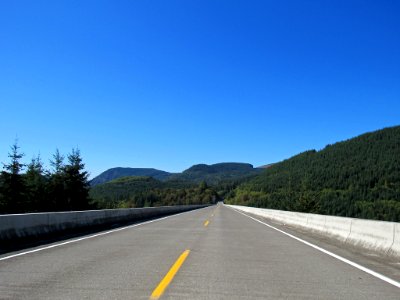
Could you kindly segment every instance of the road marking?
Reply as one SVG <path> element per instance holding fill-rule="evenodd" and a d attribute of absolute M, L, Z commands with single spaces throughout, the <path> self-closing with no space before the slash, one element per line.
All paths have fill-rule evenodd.
<path fill-rule="evenodd" d="M 218 208 L 218 207 L 214 209 L 211 215 L 211 217 L 214 217 L 215 214 Z"/>
<path fill-rule="evenodd" d="M 205 220 L 204 226 L 207 227 L 209 223 L 208 219 L 206 222 Z"/>
<path fill-rule="evenodd" d="M 183 264 L 190 252 L 190 250 L 185 250 L 179 257 L 162 280 L 160 282 L 151 295 L 150 299 L 155 300 L 155 299 L 159 299 L 163 294 L 165 290 L 171 282 Z"/>
<path fill-rule="evenodd" d="M 206 206 L 205 208 L 197 209 L 176 214 L 152 220 L 137 224 L 127 226 L 95 234 L 75 239 L 43 247 L 32 250 L 27 251 L 3 257 L 0 257 L 0 261 L 6 260 L 20 256 L 37 252 L 69 244 L 101 236 L 128 229 L 148 224 L 155 222 L 161 221 L 169 218 L 176 217 L 183 214 L 197 211 L 203 209 L 207 208 Z"/>
<path fill-rule="evenodd" d="M 279 232 L 288 236 L 319 251 L 324 253 L 345 263 L 350 265 L 375 277 L 384 281 L 400 289 L 400 283 L 384 275 L 367 268 L 343 257 L 333 253 L 325 249 L 304 240 L 293 235 L 261 221 L 257 219 L 235 209 L 231 208 L 235 211 L 264 225 Z"/>

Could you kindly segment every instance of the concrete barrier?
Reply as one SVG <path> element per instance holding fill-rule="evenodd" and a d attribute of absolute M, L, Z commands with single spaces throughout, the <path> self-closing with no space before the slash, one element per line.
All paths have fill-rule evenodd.
<path fill-rule="evenodd" d="M 390 255 L 396 255 L 396 253 L 400 253 L 400 223 L 396 223 L 395 226 L 394 235 L 394 239 L 393 244 L 388 253 Z"/>
<path fill-rule="evenodd" d="M 374 221 L 359 219 L 351 219 L 351 230 L 348 238 L 346 242 L 351 244 L 372 250 L 377 252 L 386 253 L 390 251 L 393 244 L 394 239 L 394 235 L 395 223 L 392 222 Z"/>
<path fill-rule="evenodd" d="M 306 225 L 303 227 L 307 228 L 311 228 L 311 230 L 316 232 L 318 233 L 325 234 L 327 233 L 326 228 L 326 216 L 323 215 L 309 214 L 306 217 L 307 221 Z"/>
<path fill-rule="evenodd" d="M 301 228 L 309 231 L 315 233 L 330 237 L 340 242 L 356 247 L 384 255 L 400 257 L 400 223 L 360 219 L 332 216 L 275 210 L 232 205 L 226 205 L 234 209 L 258 216 L 283 224 Z"/>
<path fill-rule="evenodd" d="M 81 211 L 20 214 L 0 215 L 0 241 L 2 245 L 13 243 L 17 243 L 24 240 L 33 240 L 66 233 L 71 232 L 77 232 L 98 227 L 105 227 L 117 224 L 122 224 L 134 221 L 173 214 L 205 207 L 208 205 L 184 205 L 180 206 L 154 207 L 148 208 L 116 209 Z"/>
<path fill-rule="evenodd" d="M 328 216 L 328 223 L 327 221 L 325 225 L 326 227 L 326 234 L 331 236 L 336 239 L 342 242 L 346 242 L 348 238 L 351 231 L 352 218 L 347 218 L 332 216 Z"/>

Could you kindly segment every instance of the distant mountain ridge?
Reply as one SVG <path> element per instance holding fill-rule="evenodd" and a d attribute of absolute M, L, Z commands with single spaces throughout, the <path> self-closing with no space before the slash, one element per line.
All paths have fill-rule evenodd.
<path fill-rule="evenodd" d="M 151 177 L 160 181 L 181 181 L 194 183 L 198 183 L 204 181 L 210 184 L 215 184 L 222 180 L 241 178 L 261 173 L 263 169 L 254 168 L 253 165 L 246 163 L 230 163 L 219 163 L 210 165 L 204 164 L 200 164 L 194 165 L 181 173 L 172 173 L 152 168 L 124 168 L 118 167 L 107 170 L 91 180 L 90 184 L 93 186 L 111 181 L 122 177 L 131 176 L 142 176 Z"/>
<path fill-rule="evenodd" d="M 117 168 L 112 168 L 105 171 L 91 180 L 89 185 L 93 186 L 111 181 L 122 177 L 131 176 L 144 176 L 153 178 L 161 181 L 165 180 L 172 175 L 172 173 L 152 168 L 139 168 L 119 167 L 115 167 Z"/>

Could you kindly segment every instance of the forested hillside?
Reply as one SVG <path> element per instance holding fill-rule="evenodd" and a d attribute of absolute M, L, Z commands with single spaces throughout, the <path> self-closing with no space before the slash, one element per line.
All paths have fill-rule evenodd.
<path fill-rule="evenodd" d="M 214 185 L 222 181 L 239 179 L 260 173 L 263 170 L 259 168 L 253 168 L 252 164 L 242 163 L 219 163 L 211 165 L 202 164 L 198 164 L 191 167 L 181 173 L 171 173 L 151 168 L 122 168 L 118 167 L 109 169 L 94 178 L 90 182 L 91 186 L 108 182 L 115 179 L 128 176 L 143 176 L 150 177 L 162 181 L 174 182 L 178 181 L 198 184 L 203 181 L 204 181 L 208 184 Z"/>
<path fill-rule="evenodd" d="M 220 199 L 240 183 L 251 176 L 260 173 L 262 169 L 255 169 L 252 165 L 243 163 L 221 163 L 212 165 L 201 164 L 195 165 L 181 173 L 174 174 L 161 181 L 149 176 L 132 176 L 122 177 L 105 183 L 92 186 L 90 192 L 90 196 L 97 207 L 104 208 L 133 207 L 187 204 L 197 204 L 214 203 Z"/>
<path fill-rule="evenodd" d="M 117 168 L 112 168 L 105 171 L 91 180 L 90 182 L 91 186 L 104 183 L 119 178 L 129 176 L 146 176 L 151 177 L 155 179 L 161 180 L 165 180 L 173 174 L 164 171 L 151 168 L 129 168 L 115 167 Z"/>
<path fill-rule="evenodd" d="M 9 156 L 10 161 L 4 164 L 3 170 L 0 174 L 0 213 L 17 213 L 47 211 L 77 210 L 168 205 L 214 203 L 222 198 L 228 203 L 297 211 L 334 215 L 395 221 L 400 221 L 400 125 L 365 134 L 349 140 L 330 145 L 319 151 L 312 150 L 300 154 L 264 169 L 256 168 L 249 164 L 231 163 L 224 163 L 212 165 L 195 165 L 180 174 L 168 175 L 154 169 L 140 169 L 150 173 L 161 175 L 162 181 L 149 176 L 134 176 L 122 177 L 90 188 L 88 174 L 78 149 L 73 149 L 66 159 L 57 150 L 50 161 L 51 169 L 45 170 L 40 157 L 35 157 L 28 165 L 21 162 L 24 156 L 16 142 L 12 147 Z"/>
<path fill-rule="evenodd" d="M 219 196 L 216 191 L 203 182 L 197 185 L 192 183 L 175 181 L 162 182 L 150 177 L 138 177 L 131 176 L 121 178 L 102 184 L 94 186 L 90 191 L 90 196 L 97 207 L 106 208 L 115 208 L 136 207 L 151 206 L 174 205 L 197 204 L 205 204 L 214 203 L 219 200 Z"/>
<path fill-rule="evenodd" d="M 263 169 L 253 168 L 252 164 L 242 163 L 219 163 L 211 165 L 201 164 L 197 164 L 182 172 L 171 176 L 168 180 L 175 180 L 192 182 L 197 183 L 204 181 L 208 184 L 215 185 L 223 181 L 240 179 L 257 174 L 261 173 Z"/>
<path fill-rule="evenodd" d="M 400 221 L 400 126 L 397 126 L 365 134 L 355 138 L 328 146 L 320 151 L 313 150 L 305 152 L 265 169 L 263 173 L 240 185 L 229 194 L 227 202 L 232 203 L 260 207 L 307 212 L 334 215 L 396 221 Z"/>

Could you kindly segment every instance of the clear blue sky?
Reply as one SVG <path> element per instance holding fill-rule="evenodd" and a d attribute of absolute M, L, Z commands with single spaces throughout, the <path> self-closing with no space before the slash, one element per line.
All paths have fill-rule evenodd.
<path fill-rule="evenodd" d="M 307 149 L 321 149 L 327 144 L 352 137 L 365 132 L 400 124 L 400 1 L 248 1 L 114 1 L 69 1 L 2 1 L 0 12 L 0 162 L 6 162 L 8 149 L 17 136 L 26 161 L 38 153 L 47 161 L 57 147 L 66 154 L 75 146 L 80 148 L 88 171 L 94 176 L 114 166 L 153 167 L 169 171 L 181 171 L 193 164 L 233 161 L 248 162 L 257 166 L 282 160 Z"/>

